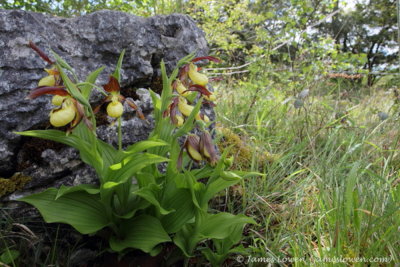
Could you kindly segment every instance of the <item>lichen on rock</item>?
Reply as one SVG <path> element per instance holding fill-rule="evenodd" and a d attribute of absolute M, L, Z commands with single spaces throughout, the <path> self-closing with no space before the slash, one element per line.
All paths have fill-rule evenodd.
<path fill-rule="evenodd" d="M 23 189 L 26 184 L 30 181 L 31 181 L 31 177 L 25 175 L 21 173 L 16 173 L 10 178 L 0 178 L 0 197 L 13 192 Z"/>

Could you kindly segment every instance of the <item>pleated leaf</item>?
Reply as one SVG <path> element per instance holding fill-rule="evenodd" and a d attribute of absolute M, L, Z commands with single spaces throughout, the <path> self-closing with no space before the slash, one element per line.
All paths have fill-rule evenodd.
<path fill-rule="evenodd" d="M 147 253 L 151 252 L 158 244 L 169 241 L 171 240 L 167 233 L 162 226 L 159 220 L 154 217 L 147 215 L 141 215 L 128 220 L 122 221 L 120 230 L 122 231 L 121 238 L 118 238 L 114 236 L 110 238 L 110 247 L 115 251 L 119 252 L 127 248 L 134 248 L 139 249 Z"/>
<path fill-rule="evenodd" d="M 106 215 L 105 208 L 97 195 L 90 194 L 85 191 L 78 191 L 62 195 L 56 200 L 58 190 L 54 188 L 51 188 L 43 192 L 25 197 L 19 200 L 30 204 L 37 208 L 47 223 L 54 223 L 56 222 L 69 224 L 82 234 L 87 234 L 94 233 L 108 225 L 109 221 Z"/>

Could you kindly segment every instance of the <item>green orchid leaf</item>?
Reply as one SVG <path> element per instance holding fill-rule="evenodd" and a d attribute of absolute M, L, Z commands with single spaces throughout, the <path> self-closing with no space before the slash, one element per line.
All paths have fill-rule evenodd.
<path fill-rule="evenodd" d="M 104 189 L 110 189 L 116 186 L 122 184 L 119 182 L 117 183 L 115 182 L 110 181 L 103 184 L 103 186 Z"/>
<path fill-rule="evenodd" d="M 80 87 L 83 97 L 88 100 L 90 96 L 93 86 L 90 84 L 94 84 L 97 79 L 98 75 L 103 71 L 105 67 L 103 66 L 94 71 L 89 74 L 86 79 L 86 83 L 85 85 L 81 85 Z"/>
<path fill-rule="evenodd" d="M 240 178 L 238 179 L 227 180 L 222 178 L 220 178 L 211 183 L 206 186 L 205 192 L 203 196 L 202 203 L 205 204 L 211 199 L 219 192 L 237 183 L 241 180 Z"/>
<path fill-rule="evenodd" d="M 155 121 L 156 128 L 162 118 L 161 105 L 161 100 L 159 96 L 154 91 L 150 90 L 149 91 L 152 99 L 153 107 L 153 112 L 155 120 Z"/>
<path fill-rule="evenodd" d="M 111 172 L 109 172 L 109 179 L 115 182 L 124 182 L 142 169 L 150 165 L 167 161 L 169 159 L 152 154 L 146 153 L 142 154 L 137 154 L 130 156 L 126 158 L 121 162 L 110 166 Z"/>
<path fill-rule="evenodd" d="M 74 148 L 80 151 L 81 160 L 94 167 L 98 174 L 102 172 L 103 164 L 102 159 L 98 155 L 91 145 L 74 134 L 66 135 L 66 133 L 58 130 L 31 130 L 33 131 L 16 132 L 16 134 L 25 136 L 36 137 L 40 138 L 54 141 L 65 144 Z"/>
<path fill-rule="evenodd" d="M 177 188 L 172 185 L 170 185 L 168 189 L 164 190 L 164 196 L 161 202 L 162 206 L 166 208 L 174 211 L 163 217 L 161 219 L 162 224 L 168 233 L 175 233 L 179 231 L 185 224 L 194 219 L 196 207 L 194 205 L 192 201 L 192 196 L 191 192 L 187 189 Z"/>
<path fill-rule="evenodd" d="M 233 230 L 237 227 L 243 228 L 245 224 L 257 224 L 253 219 L 242 214 L 236 215 L 230 213 L 222 212 L 215 214 L 205 214 L 202 218 L 198 229 L 199 237 L 202 239 L 222 239 L 229 238 L 232 234 Z"/>
<path fill-rule="evenodd" d="M 184 254 L 185 256 L 189 258 L 193 256 L 193 251 L 196 245 L 200 240 L 195 229 L 194 224 L 186 224 L 181 228 L 179 232 L 174 236 L 173 241 L 177 247 L 179 247 Z"/>
<path fill-rule="evenodd" d="M 172 93 L 171 83 L 168 78 L 164 61 L 162 60 L 160 64 L 161 70 L 162 79 L 163 83 L 163 89 L 161 95 L 161 113 L 162 113 L 167 109 L 170 104 Z"/>
<path fill-rule="evenodd" d="M 218 253 L 213 251 L 208 247 L 201 249 L 201 252 L 204 256 L 211 264 L 213 266 L 223 266 L 224 261 L 225 261 L 228 256 L 227 254 L 222 254 L 222 255 Z"/>
<path fill-rule="evenodd" d="M 121 232 L 120 238 L 113 236 L 110 240 L 110 247 L 115 251 L 119 252 L 127 248 L 134 248 L 139 249 L 147 253 L 151 252 L 158 245 L 164 242 L 167 242 L 171 240 L 167 233 L 162 226 L 160 222 L 157 218 L 147 215 L 140 215 L 131 219 L 122 221 L 120 226 Z"/>
<path fill-rule="evenodd" d="M 184 171 L 184 174 L 178 175 L 175 178 L 175 182 L 177 187 L 180 188 L 187 188 L 190 192 L 192 196 L 192 202 L 195 206 L 196 207 L 201 210 L 204 206 L 202 203 L 203 196 L 205 192 L 205 185 L 202 183 L 197 182 L 195 177 L 188 171 Z"/>
<path fill-rule="evenodd" d="M 56 200 L 58 190 L 54 188 L 51 188 L 43 192 L 24 197 L 19 200 L 30 204 L 37 208 L 46 222 L 51 223 L 57 222 L 69 224 L 82 234 L 87 234 L 94 233 L 108 225 L 110 222 L 106 214 L 106 210 L 98 195 L 89 194 L 85 191 L 77 191 L 62 195 Z"/>
<path fill-rule="evenodd" d="M 141 141 L 129 146 L 125 151 L 125 153 L 130 154 L 139 153 L 137 152 L 142 152 L 150 148 L 161 146 L 166 146 L 170 145 L 166 142 L 162 140 L 143 140 L 145 141 Z"/>
<path fill-rule="evenodd" d="M 71 72 L 74 72 L 74 69 L 63 59 L 56 53 L 53 50 L 52 53 L 56 60 L 59 65 Z"/>
<path fill-rule="evenodd" d="M 13 264 L 15 267 L 14 261 L 20 256 L 20 252 L 16 250 L 10 249 L 7 248 L 5 252 L 0 255 L 0 264 L 5 264 L 4 266 L 8 266 L 7 264 Z"/>
<path fill-rule="evenodd" d="M 196 104 L 194 108 L 189 116 L 185 121 L 185 122 L 178 130 L 173 137 L 178 138 L 186 134 L 193 129 L 193 128 L 195 121 L 195 117 L 199 112 L 203 101 L 201 97 Z"/>
<path fill-rule="evenodd" d="M 139 187 L 140 188 L 144 187 L 152 183 L 156 183 L 156 179 L 154 175 L 154 174 L 147 172 L 140 172 L 136 174 L 135 177 L 138 183 Z"/>
<path fill-rule="evenodd" d="M 182 251 L 187 257 L 191 257 L 194 249 L 198 243 L 208 239 L 229 239 L 233 232 L 237 232 L 237 228 L 243 229 L 245 224 L 257 224 L 253 219 L 241 214 L 239 215 L 235 215 L 228 213 L 222 212 L 217 214 L 211 214 L 203 213 L 198 217 L 196 217 L 197 223 L 186 224 L 175 236 L 173 240 L 174 242 Z M 236 234 L 234 234 L 234 238 L 236 241 Z"/>
<path fill-rule="evenodd" d="M 74 192 L 83 191 L 84 191 L 90 194 L 95 194 L 93 195 L 100 193 L 100 190 L 98 186 L 90 184 L 80 184 L 82 185 L 73 186 L 69 186 L 61 185 L 61 186 L 58 190 L 55 200 L 56 200 L 66 194 Z"/>
<path fill-rule="evenodd" d="M 58 69 L 60 73 L 60 75 L 69 93 L 77 100 L 82 104 L 88 108 L 90 109 L 91 108 L 90 104 L 87 99 L 83 96 L 79 89 L 70 79 L 63 69 L 59 64 L 60 63 L 56 63 Z"/>
<path fill-rule="evenodd" d="M 162 207 L 161 203 L 159 201 L 159 196 L 162 194 L 160 186 L 159 186 L 155 184 L 150 184 L 134 192 L 134 194 L 143 198 L 155 206 L 162 215 L 166 215 L 174 211 L 173 209 L 169 209 L 169 210 Z"/>
<path fill-rule="evenodd" d="M 15 132 L 15 133 L 23 136 L 27 136 L 40 138 L 55 141 L 76 148 L 80 146 L 81 142 L 79 139 L 72 135 L 66 135 L 66 133 L 58 130 L 32 130 L 28 131 L 20 132 Z"/>
<path fill-rule="evenodd" d="M 120 71 L 121 73 L 122 64 L 125 52 L 125 50 L 124 48 L 120 54 L 117 64 L 116 68 L 113 74 L 111 75 L 118 80 L 119 83 L 121 78 Z"/>

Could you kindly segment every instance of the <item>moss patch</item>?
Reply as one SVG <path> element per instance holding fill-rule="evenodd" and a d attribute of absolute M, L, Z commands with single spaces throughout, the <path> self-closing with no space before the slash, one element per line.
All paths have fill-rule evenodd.
<path fill-rule="evenodd" d="M 19 190 L 23 189 L 26 184 L 30 181 L 31 181 L 31 177 L 24 175 L 23 174 L 18 172 L 14 174 L 11 178 L 0 178 L 0 197 L 13 192 Z"/>
<path fill-rule="evenodd" d="M 232 169 L 250 168 L 253 160 L 253 156 L 256 152 L 256 157 L 257 165 L 261 168 L 267 163 L 271 163 L 280 159 L 280 155 L 271 153 L 267 151 L 261 151 L 257 150 L 254 146 L 245 140 L 245 138 L 235 133 L 230 129 L 219 126 L 217 128 L 218 134 L 220 137 L 217 145 L 221 153 L 227 148 L 232 146 L 232 149 L 228 152 L 228 157 L 234 156 L 234 164 L 232 165 Z"/>

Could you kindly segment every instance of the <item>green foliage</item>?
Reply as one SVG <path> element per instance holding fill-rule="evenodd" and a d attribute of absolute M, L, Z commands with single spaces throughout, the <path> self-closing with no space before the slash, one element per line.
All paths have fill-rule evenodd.
<path fill-rule="evenodd" d="M 97 138 L 94 129 L 90 129 L 86 124 L 81 123 L 67 134 L 58 130 L 39 130 L 19 132 L 20 135 L 42 138 L 59 142 L 75 148 L 80 152 L 81 159 L 95 169 L 100 182 L 100 186 L 88 185 L 81 185 L 70 187 L 51 188 L 43 192 L 24 197 L 20 200 L 36 207 L 48 223 L 56 222 L 69 224 L 82 234 L 94 234 L 101 230 L 108 231 L 110 248 L 118 253 L 130 249 L 139 249 L 154 256 L 161 251 L 163 243 L 173 241 L 186 257 L 192 257 L 199 243 L 211 239 L 216 245 L 219 262 L 223 261 L 232 252 L 231 247 L 240 241 L 241 233 L 245 224 L 253 224 L 254 220 L 242 214 L 236 215 L 228 213 L 210 213 L 208 202 L 221 191 L 241 181 L 243 173 L 225 172 L 225 153 L 214 167 L 206 165 L 199 169 L 183 169 L 178 165 L 181 155 L 178 139 L 192 131 L 195 126 L 195 115 L 199 112 L 202 102 L 201 98 L 182 126 L 178 129 L 165 114 L 170 108 L 170 104 L 174 96 L 171 85 L 178 73 L 177 69 L 168 77 L 163 62 L 161 68 L 163 83 L 163 90 L 160 97 L 152 92 L 155 122 L 155 128 L 148 139 L 129 146 L 124 150 L 115 148 Z M 67 71 L 72 73 L 73 69 L 56 55 L 56 65 L 67 90 L 71 96 L 85 107 L 86 116 L 90 117 L 95 126 L 93 112 L 89 103 L 90 91 L 94 88 L 93 84 L 102 68 L 95 71 L 86 79 L 87 85 L 79 86 L 68 77 Z M 118 80 L 123 56 L 122 52 L 113 76 Z M 178 67 L 186 64 L 193 58 L 192 54 L 179 62 Z M 160 172 L 159 163 L 165 163 L 166 172 Z M 213 251 L 210 247 L 207 255 L 212 255 Z M 134 178 L 138 183 L 131 183 Z M 233 232 L 235 238 L 230 238 Z"/>
<path fill-rule="evenodd" d="M 0 263 L 5 264 L 13 264 L 15 267 L 15 261 L 19 256 L 20 255 L 19 251 L 15 250 L 6 249 L 6 251 L 1 254 L 0 255 Z"/>
<path fill-rule="evenodd" d="M 396 230 L 399 226 L 399 169 L 400 155 L 398 149 L 399 132 L 398 125 L 397 95 L 375 86 L 371 92 L 364 89 L 347 91 L 342 80 L 321 79 L 319 83 L 308 83 L 306 87 L 294 80 L 286 82 L 283 78 L 268 82 L 268 90 L 259 90 L 246 123 L 245 118 L 253 99 L 249 92 L 255 93 L 260 82 L 256 79 L 244 82 L 228 81 L 219 85 L 219 100 L 216 110 L 223 129 L 228 128 L 247 146 L 250 159 L 246 163 L 235 158 L 234 162 L 242 165 L 234 167 L 249 170 L 262 170 L 267 178 L 252 179 L 231 189 L 226 205 L 228 211 L 244 212 L 258 219 L 259 226 L 251 226 L 251 234 L 247 240 L 252 258 L 263 257 L 276 261 L 286 257 L 294 260 L 293 266 L 326 266 L 326 262 L 322 263 L 316 262 L 322 258 L 347 258 L 352 259 L 378 257 L 385 261 L 381 265 L 396 265 L 399 261 L 399 244 Z M 309 89 L 309 96 L 302 98 L 304 105 L 298 109 L 293 106 L 300 89 Z M 271 160 L 258 161 L 267 153 L 280 156 Z M 218 262 L 218 257 L 204 249 L 207 258 Z M 389 115 L 384 121 L 380 119 L 378 110 Z M 297 256 L 305 261 L 295 260 Z M 337 261 L 331 265 L 341 265 Z M 312 75 L 311 71 L 304 76 Z"/>

